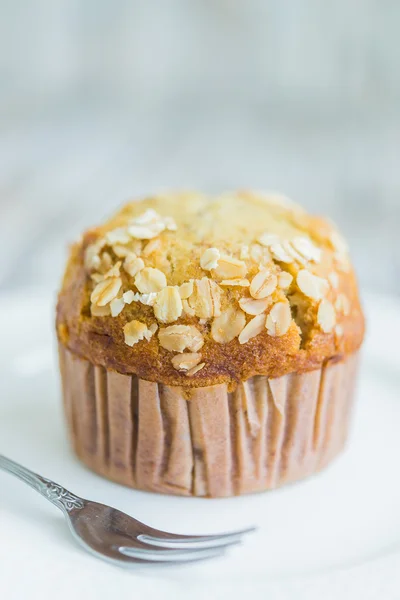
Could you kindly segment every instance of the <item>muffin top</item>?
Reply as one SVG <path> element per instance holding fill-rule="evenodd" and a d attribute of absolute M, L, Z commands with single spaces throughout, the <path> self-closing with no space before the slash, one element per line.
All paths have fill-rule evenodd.
<path fill-rule="evenodd" d="M 327 360 L 340 360 L 358 349 L 363 340 L 364 324 L 354 272 L 349 261 L 346 243 L 332 224 L 320 218 L 312 216 L 283 196 L 243 191 L 213 196 L 197 193 L 179 193 L 159 195 L 130 203 L 105 224 L 90 230 L 72 248 L 58 302 L 57 325 L 59 341 L 73 352 L 94 363 L 119 372 L 135 374 L 142 378 L 170 385 L 202 386 L 224 383 L 232 386 L 255 375 L 277 377 L 292 372 L 302 372 L 318 368 Z"/>

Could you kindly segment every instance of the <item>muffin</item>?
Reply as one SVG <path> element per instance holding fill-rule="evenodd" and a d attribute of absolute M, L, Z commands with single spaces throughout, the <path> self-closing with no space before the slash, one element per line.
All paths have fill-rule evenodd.
<path fill-rule="evenodd" d="M 190 496 L 231 496 L 271 489 L 306 477 L 325 467 L 342 449 L 346 441 L 354 395 L 359 351 L 364 335 L 364 321 L 356 280 L 344 239 L 330 222 L 310 215 L 283 196 L 243 191 L 211 197 L 197 192 L 159 195 L 127 204 L 111 220 L 89 231 L 72 247 L 58 301 L 57 324 L 65 412 L 73 448 L 83 463 L 99 474 L 119 483 L 143 490 Z"/>

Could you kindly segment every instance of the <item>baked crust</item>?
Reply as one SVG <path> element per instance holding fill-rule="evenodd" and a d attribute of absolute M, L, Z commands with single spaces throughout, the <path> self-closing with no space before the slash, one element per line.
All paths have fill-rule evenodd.
<path fill-rule="evenodd" d="M 282 197 L 249 192 L 236 192 L 213 198 L 195 193 L 170 194 L 128 204 L 110 221 L 85 233 L 81 240 L 72 246 L 57 306 L 57 329 L 59 341 L 72 352 L 93 363 L 124 374 L 135 374 L 142 379 L 175 386 L 198 387 L 224 383 L 233 388 L 239 382 L 258 375 L 274 378 L 293 372 L 300 373 L 320 368 L 326 360 L 341 360 L 358 350 L 364 338 L 364 321 L 355 274 L 349 262 L 344 242 L 334 227 L 325 220 L 311 216 Z M 126 261 L 121 246 L 142 259 L 145 267 L 164 272 L 167 285 L 177 291 L 184 282 L 211 281 L 218 289 L 218 308 L 214 304 L 209 315 L 193 301 L 193 295 L 184 301 L 187 311 L 176 318 L 168 316 L 172 311 L 159 311 L 138 301 L 124 303 L 122 294 L 130 290 L 138 296 L 137 280 L 119 263 Z M 212 327 L 217 316 L 234 307 L 245 324 L 260 317 L 244 313 L 239 306 L 240 299 L 257 297 L 251 285 L 260 269 L 279 281 L 281 272 L 288 273 L 294 278 L 288 287 L 276 285 L 266 299 L 265 320 L 259 333 L 244 343 L 237 335 L 226 343 L 216 342 Z M 173 325 L 194 326 L 202 336 L 203 344 L 196 352 L 199 370 L 178 370 L 170 360 L 178 354 L 160 344 L 160 332 Z M 243 273 L 235 284 L 221 283 L 226 280 L 217 268 L 202 268 L 204 252 L 214 247 L 222 258 L 226 256 L 243 265 Z M 114 297 L 123 304 L 118 316 L 95 316 L 109 310 L 110 303 L 96 307 L 92 301 L 98 299 L 94 291 L 105 277 L 122 283 Z M 148 235 L 137 231 L 142 217 L 149 209 L 153 211 L 149 226 L 158 234 L 146 239 L 135 237 L 125 244 L 114 240 L 120 235 L 122 241 L 132 223 L 135 236 Z M 277 304 L 290 307 L 291 321 L 280 331 L 283 321 L 276 326 L 271 311 Z M 147 325 L 147 339 L 128 340 L 126 325 L 133 322 Z M 311 287 L 298 276 L 301 271 L 312 274 Z M 293 252 L 292 261 L 288 262 L 287 251 Z M 107 233 L 118 233 L 107 242 Z M 308 244 L 303 248 L 305 238 L 311 245 L 310 257 Z M 163 228 L 156 229 L 163 218 Z M 286 254 L 281 255 L 282 243 Z"/>

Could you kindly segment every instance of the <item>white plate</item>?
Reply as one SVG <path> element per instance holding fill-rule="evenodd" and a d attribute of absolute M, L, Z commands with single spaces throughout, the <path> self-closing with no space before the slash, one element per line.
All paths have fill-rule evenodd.
<path fill-rule="evenodd" d="M 322 592 L 325 600 L 351 590 L 352 598 L 378 585 L 379 598 L 387 598 L 381 590 L 400 590 L 400 526 L 400 363 L 396 345 L 400 337 L 400 318 L 397 304 L 393 300 L 375 297 L 368 300 L 369 332 L 365 350 L 353 431 L 348 449 L 331 467 L 313 478 L 275 492 L 239 498 L 216 500 L 164 497 L 130 490 L 102 479 L 84 468 L 70 452 L 64 431 L 53 337 L 53 301 L 48 295 L 34 293 L 0 298 L 0 374 L 2 385 L 0 397 L 0 451 L 81 495 L 110 504 L 158 528 L 185 533 L 210 533 L 256 525 L 260 528 L 243 546 L 233 549 L 226 558 L 189 567 L 155 568 L 126 572 L 96 560 L 79 548 L 71 538 L 58 511 L 22 483 L 0 472 L 0 583 L 5 599 L 51 597 L 58 598 L 131 598 L 133 590 L 149 597 L 157 596 L 176 598 L 190 586 L 191 598 L 202 597 L 206 585 L 208 598 L 219 592 L 273 592 L 275 598 L 310 598 Z"/>

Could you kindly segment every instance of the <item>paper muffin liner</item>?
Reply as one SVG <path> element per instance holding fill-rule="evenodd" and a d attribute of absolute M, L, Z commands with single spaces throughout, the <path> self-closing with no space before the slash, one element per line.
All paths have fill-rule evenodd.
<path fill-rule="evenodd" d="M 290 374 L 273 380 L 259 375 L 240 384 L 235 391 L 229 392 L 224 384 L 198 388 L 175 387 L 146 381 L 134 376 L 120 374 L 92 364 L 60 346 L 60 357 L 65 410 L 72 444 L 77 455 L 89 468 L 101 475 L 121 484 L 148 491 L 190 496 L 224 497 L 272 489 L 305 477 L 323 468 L 342 450 L 347 437 L 357 371 L 358 354 L 352 355 L 342 362 L 327 361 L 321 369 L 301 374 Z"/>

